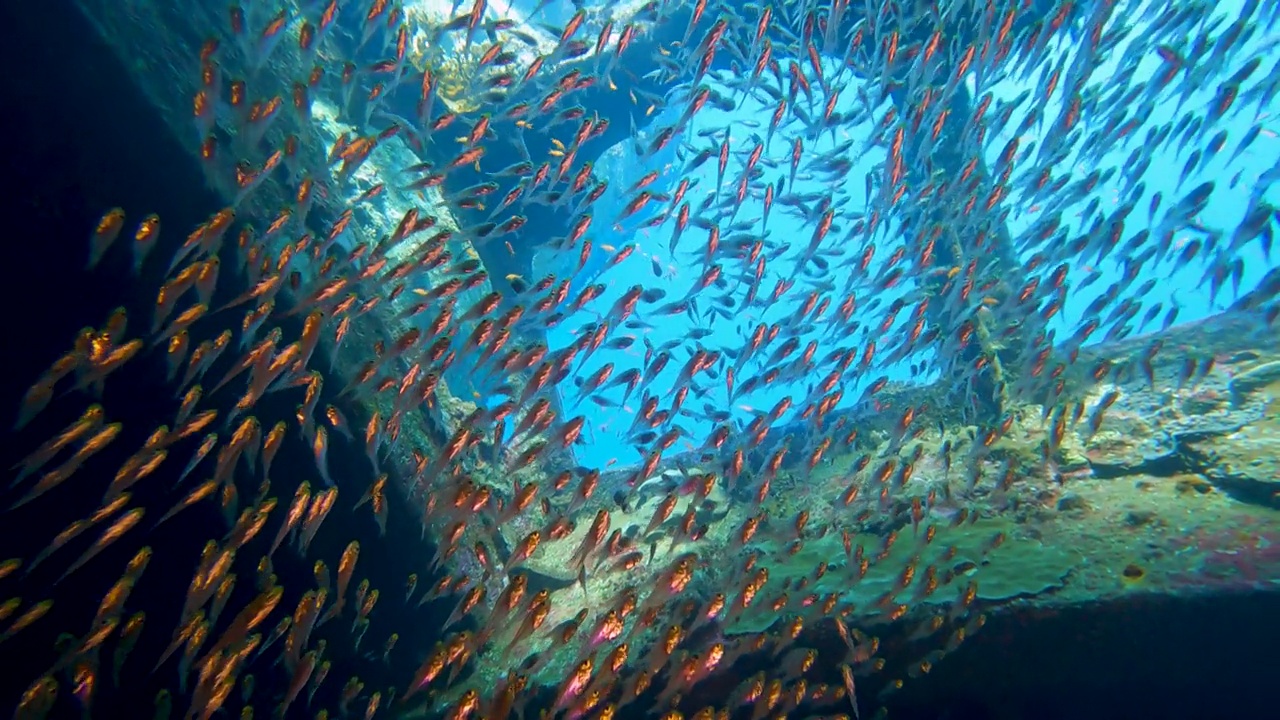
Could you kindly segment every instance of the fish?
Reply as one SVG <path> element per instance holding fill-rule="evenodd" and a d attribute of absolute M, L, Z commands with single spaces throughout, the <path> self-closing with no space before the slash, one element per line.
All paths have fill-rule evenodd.
<path fill-rule="evenodd" d="M 123 229 L 126 218 L 124 209 L 118 207 L 107 211 L 99 221 L 94 229 L 90 242 L 90 249 L 87 267 L 90 271 L 95 267 L 118 237 Z"/>

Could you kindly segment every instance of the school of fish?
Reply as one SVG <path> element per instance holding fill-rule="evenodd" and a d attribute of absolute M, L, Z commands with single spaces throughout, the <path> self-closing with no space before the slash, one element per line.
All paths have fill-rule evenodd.
<path fill-rule="evenodd" d="M 452 112 L 435 92 L 439 78 L 411 63 L 412 20 L 397 0 L 235 0 L 201 49 L 191 105 L 199 156 L 229 205 L 180 238 L 153 217 L 110 208 L 89 234 L 89 268 L 128 254 L 133 271 L 163 270 L 148 318 L 117 311 L 82 333 L 26 392 L 13 437 L 30 449 L 9 480 L 8 511 L 57 513 L 59 494 L 103 496 L 89 516 L 56 518 L 40 554 L 0 562 L 0 583 L 55 565 L 57 578 L 42 595 L 0 601 L 0 646 L 19 633 L 57 635 L 40 621 L 77 581 L 127 546 L 127 561 L 92 617 L 60 639 L 56 665 L 32 669 L 14 717 L 45 718 L 70 697 L 88 714 L 102 686 L 151 672 L 176 678 L 155 700 L 155 714 L 378 718 L 411 711 L 450 718 L 663 716 L 765 718 L 797 713 L 857 718 L 982 628 L 975 583 L 947 568 L 953 552 L 933 537 L 978 516 L 976 505 L 941 520 L 930 508 L 1015 479 L 996 471 L 984 452 L 1010 428 L 1012 401 L 1044 406 L 1046 473 L 1064 433 L 1097 426 L 1110 401 L 1087 410 L 1067 389 L 1072 373 L 1101 381 L 1119 370 L 1108 363 L 1076 368 L 1082 344 L 1169 328 L 1181 307 L 1139 278 L 1204 266 L 1198 290 L 1236 311 L 1280 315 L 1280 272 L 1256 272 L 1246 293 L 1247 251 L 1270 261 L 1278 210 L 1266 198 L 1280 171 L 1199 173 L 1232 164 L 1275 136 L 1265 125 L 1280 87 L 1279 4 L 1248 0 L 1230 17 L 1209 2 L 785 0 L 766 5 L 653 0 L 622 21 L 580 3 L 530 63 L 519 58 L 539 43 L 483 0 L 454 4 L 452 20 L 430 30 L 429 45 L 477 51 L 479 112 Z M 675 110 L 631 144 L 641 161 L 675 145 L 678 162 L 622 189 L 580 159 L 608 122 L 575 102 L 577 92 L 608 85 L 639 64 L 673 88 L 663 96 L 631 97 L 637 117 Z M 228 526 L 189 561 L 177 624 L 158 628 L 129 598 L 156 555 L 147 534 L 210 503 L 220 505 Z M 324 520 L 339 502 L 367 514 L 384 533 L 390 514 L 418 524 L 437 549 L 401 587 L 373 588 L 356 573 L 375 553 Z M 110 377 L 148 357 L 162 357 L 174 399 L 117 468 L 102 463 L 126 430 L 103 395 Z M 967 449 L 930 443 L 924 408 L 881 403 L 885 367 L 905 361 L 937 375 L 979 431 Z M 555 467 L 592 429 L 564 398 L 569 390 L 621 418 L 642 459 L 617 488 L 601 488 L 603 468 Z M 580 270 L 593 250 L 611 253 L 604 271 L 575 298 L 568 277 L 491 279 L 471 246 L 500 241 L 514 248 L 552 246 Z M 423 200 L 383 235 L 361 230 L 362 205 L 388 187 L 352 193 L 353 179 L 382 143 L 407 142 L 423 162 L 379 175 Z M 347 666 L 380 606 L 406 602 L 440 637 L 435 647 L 397 648 L 398 633 L 379 631 L 394 686 L 373 691 Z M 861 607 L 810 586 L 834 580 L 851 587 L 890 555 L 897 531 L 866 548 L 853 537 L 904 506 L 916 548 L 885 595 Z M 772 516 L 779 478 L 853 453 L 838 505 Z M 396 448 L 438 405 L 446 370 L 501 402 L 479 406 L 430 447 Z M 583 593 L 614 577 L 613 594 L 564 608 L 521 565 L 574 536 L 569 562 Z M 872 628 L 919 617 L 911 637 L 933 648 L 865 694 L 856 683 L 885 669 Z M 632 280 L 623 265 L 646 261 L 629 235 L 659 236 L 653 256 L 698 270 L 682 298 Z M 643 530 L 616 526 L 616 494 L 633 501 L 676 456 L 689 458 Z M 755 507 L 726 544 L 709 547 L 705 502 L 719 484 Z M 800 582 L 769 583 L 770 570 L 823 536 L 842 536 L 845 554 L 822 561 Z M 1104 262 L 1121 269 L 1065 339 L 1049 323 L 1099 277 Z M 313 154 L 312 100 L 330 98 L 354 130 Z M 697 696 L 697 686 L 747 656 L 775 659 L 728 694 Z M 710 110 L 751 101 L 773 109 L 767 119 L 735 129 L 697 126 Z M 927 452 L 959 467 L 954 488 L 921 490 L 912 472 Z M 1200 217 L 1216 192 L 1235 192 L 1247 208 L 1236 226 L 1218 227 Z M 748 421 L 726 410 L 766 388 L 798 388 Z M 838 407 L 893 417 L 889 436 L 870 442 Z M 44 441 L 29 434 L 53 406 L 75 405 L 75 420 Z M 487 210 L 487 220 L 457 227 L 430 213 L 440 197 L 451 208 Z M 530 203 L 563 210 L 562 232 L 525 224 Z M 177 477 L 163 507 L 133 500 L 155 476 Z M 797 644 L 813 626 L 839 633 L 837 655 Z M 1174 157 L 1185 168 L 1166 198 L 1149 168 Z M 646 59 L 628 55 L 679 17 L 682 29 Z M 522 138 L 556 127 L 553 155 L 531 157 Z M 653 343 L 646 334 L 670 317 L 689 324 L 678 339 Z M 143 632 L 164 636 L 160 657 L 129 657 Z M 1034 90 L 996 101 L 991 87 L 1010 78 L 1034 83 Z M 524 159 L 500 168 L 486 163 L 500 144 L 523 148 Z M 573 326 L 575 342 L 552 350 L 539 330 Z M 296 415 L 267 416 L 265 397 L 296 397 Z M 1214 359 L 1189 357 L 1181 383 L 1205 376 Z M 313 462 L 281 466 L 276 455 L 296 443 Z M 1144 137 L 1120 165 L 1103 162 L 1110 148 Z M 950 118 L 953 97 L 968 83 L 969 117 Z M 330 464 L 334 441 L 368 462 Z M 304 76 L 274 78 L 272 62 L 285 56 Z M 489 179 L 461 189 L 449 177 L 466 168 Z M 322 228 L 315 207 L 352 197 Z M 764 632 L 730 632 L 746 618 L 774 620 Z M 715 165 L 714 188 L 690 178 L 706 162 Z M 1136 362 L 1147 373 L 1162 345 L 1155 339 Z M 1155 108 L 1176 107 L 1174 122 L 1147 123 Z M 804 233 L 770 231 L 784 212 Z M 715 426 L 705 439 L 689 435 L 691 418 Z M 341 554 L 321 557 L 316 539 L 334 538 Z M 865 157 L 879 158 L 865 178 L 850 172 Z M 738 328 L 735 344 L 719 344 L 724 323 Z M 514 544 L 498 537 L 509 527 L 525 527 Z M 600 209 L 611 192 L 622 212 Z"/>

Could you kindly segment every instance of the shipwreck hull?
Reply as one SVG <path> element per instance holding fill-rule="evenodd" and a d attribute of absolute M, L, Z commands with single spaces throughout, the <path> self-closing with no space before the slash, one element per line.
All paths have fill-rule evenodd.
<path fill-rule="evenodd" d="M 412 208 L 437 220 L 434 227 L 397 243 L 386 252 L 391 267 L 414 257 L 432 234 L 448 230 L 447 251 L 454 259 L 478 256 L 468 240 L 460 233 L 451 209 L 438 187 L 419 193 L 401 191 L 400 170 L 423 161 L 404 138 L 393 137 L 379 143 L 367 160 L 345 182 L 331 179 L 326 155 L 341 137 L 359 135 L 358 129 L 341 120 L 337 109 L 316 99 L 307 118 L 283 116 L 274 121 L 260 144 L 248 148 L 231 137 L 214 161 L 200 157 L 201 141 L 192 113 L 192 101 L 200 87 L 201 71 L 197 49 L 212 39 L 218 43 L 223 82 L 246 77 L 252 101 L 289 96 L 294 79 L 307 77 L 310 68 L 292 44 L 282 43 L 263 67 L 252 69 L 230 33 L 224 5 L 218 3 L 108 2 L 77 0 L 77 8 L 132 73 L 134 83 L 179 141 L 186 141 L 192 156 L 205 170 L 206 185 L 242 218 L 260 227 L 292 203 L 292 188 L 301 173 L 309 174 L 328 192 L 319 193 L 305 217 L 295 218 L 272 246 L 277 252 L 301 235 L 324 237 L 355 197 L 382 186 L 376 196 L 358 205 L 349 229 L 335 242 L 338 257 L 383 243 Z M 403 499 L 416 492 L 409 480 L 416 462 L 412 451 L 434 452 L 477 407 L 467 387 L 455 394 L 444 377 L 424 411 L 409 414 L 403 424 L 401 441 L 385 447 L 389 466 L 399 468 L 400 491 Z M 419 298 L 412 292 L 403 292 L 397 301 L 381 303 L 358 318 L 334 356 L 333 376 L 350 383 L 363 366 L 374 359 L 373 344 L 378 338 L 399 337 L 411 324 L 398 316 Z M 292 136 L 298 149 L 292 168 L 279 169 L 244 199 L 228 179 L 236 162 L 264 163 L 272 148 L 283 147 Z M 461 312 L 495 289 L 487 278 L 473 287 L 455 294 Z M 366 421 L 374 411 L 386 419 L 393 411 L 388 400 L 376 402 L 357 401 L 352 420 Z M 279 303 L 282 308 L 302 300 L 313 277 L 304 277 L 301 289 Z M 422 291 L 438 286 L 446 271 L 440 268 L 426 272 L 431 282 Z M 410 365 L 397 359 L 389 374 L 403 376 Z M 363 302 L 392 288 L 375 288 L 358 298 Z M 156 42 L 138 43 L 140 37 L 158 38 Z M 518 388 L 521 377 L 506 379 Z M 333 354 L 333 348 L 322 346 L 320 352 Z M 468 332 L 475 327 L 474 320 L 463 327 Z"/>

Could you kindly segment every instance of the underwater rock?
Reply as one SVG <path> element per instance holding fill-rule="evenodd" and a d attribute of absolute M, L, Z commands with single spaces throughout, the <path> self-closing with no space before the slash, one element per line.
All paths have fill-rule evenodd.
<path fill-rule="evenodd" d="M 1061 512 L 1080 511 L 1089 509 L 1089 504 L 1086 499 L 1076 493 L 1068 492 L 1061 496 L 1057 501 L 1056 506 L 1057 510 Z"/>
<path fill-rule="evenodd" d="M 550 591 L 563 590 L 578 581 L 578 566 L 573 562 L 590 528 L 591 522 L 578 522 L 568 535 L 558 540 L 544 540 L 532 557 L 521 564 L 521 568 L 541 576 Z M 672 543 L 667 536 L 675 534 L 661 529 L 655 531 L 651 537 L 636 537 L 648 524 L 663 500 L 665 494 L 647 494 L 643 502 L 628 506 L 630 510 L 614 505 L 608 507 L 611 528 L 635 539 L 648 559 L 651 555 L 653 567 L 661 567 L 682 551 L 682 542 Z M 728 497 L 718 485 L 695 512 L 700 525 L 720 526 L 729 506 Z M 678 499 L 664 526 L 675 526 L 684 515 L 696 496 L 686 495 Z M 608 573 L 603 562 L 599 567 L 589 566 L 585 571 L 588 590 L 618 573 Z M 519 540 L 520 529 L 505 526 L 499 530 L 508 546 L 514 546 Z M 588 518 L 600 508 L 584 508 L 577 513 Z"/>
<path fill-rule="evenodd" d="M 992 553 L 992 558 L 980 566 L 974 576 L 978 583 L 978 597 L 993 601 L 1031 598 L 1060 589 L 1066 585 L 1076 565 L 1081 559 L 1079 555 L 1063 547 L 1026 540 L 1011 543 Z"/>
<path fill-rule="evenodd" d="M 1126 387 L 1109 411 L 1097 432 L 1085 437 L 1084 448 L 1096 477 L 1107 478 L 1143 474 L 1165 477 L 1186 472 L 1199 472 L 1195 454 L 1186 452 L 1188 444 L 1211 442 L 1237 431 L 1262 416 L 1263 404 L 1252 400 L 1241 405 L 1223 402 L 1227 388 L 1222 377 L 1215 374 L 1196 387 L 1160 389 L 1140 386 L 1145 380 Z M 1100 385 L 1090 393 L 1089 407 L 1114 386 Z"/>
<path fill-rule="evenodd" d="M 1210 438 L 1188 444 L 1188 449 L 1202 467 L 1200 471 L 1209 482 L 1238 500 L 1274 508 L 1280 509 L 1280 437 L 1272 419 L 1251 424 L 1228 435 Z"/>
<path fill-rule="evenodd" d="M 1280 466 L 1275 459 L 1280 447 L 1273 401 L 1265 389 L 1280 380 L 1280 361 L 1265 361 L 1235 372 L 1226 384 L 1215 378 L 1199 387 L 1165 393 L 1161 406 L 1138 408 L 1143 417 L 1152 418 L 1153 437 L 1141 442 L 1129 426 L 1117 429 L 1124 431 L 1095 438 L 1095 442 L 1108 441 L 1125 450 L 1102 453 L 1093 459 L 1095 471 L 1104 475 L 1140 472 L 1156 475 L 1196 474 L 1240 501 L 1280 508 Z M 1113 411 L 1107 419 L 1140 424 L 1140 419 Z M 1257 352 L 1237 353 L 1228 359 L 1251 360 L 1260 356 Z M 1138 454 L 1143 454 L 1142 462 L 1134 462 Z"/>
<path fill-rule="evenodd" d="M 1206 415 L 1223 410 L 1226 401 L 1219 392 L 1209 391 L 1192 393 L 1181 398 L 1178 409 L 1182 414 L 1191 416 Z"/>
<path fill-rule="evenodd" d="M 1176 491 L 1182 494 L 1194 493 L 1203 495 L 1213 491 L 1213 484 L 1211 483 L 1201 475 L 1193 474 L 1188 474 L 1177 478 L 1175 486 Z"/>
<path fill-rule="evenodd" d="M 1126 512 L 1123 519 L 1125 524 L 1131 527 L 1140 527 L 1151 523 L 1156 520 L 1157 514 L 1153 510 L 1145 509 L 1134 509 Z"/>
<path fill-rule="evenodd" d="M 1105 423 L 1098 431 L 1087 437 L 1083 444 L 1090 466 L 1097 477 L 1117 477 L 1151 472 L 1151 468 L 1157 466 L 1173 457 L 1176 451 L 1176 445 L 1169 434 L 1162 432 L 1153 414 L 1130 407 L 1136 398 L 1123 396 L 1107 414 Z"/>
<path fill-rule="evenodd" d="M 1014 413 L 1015 421 L 1009 431 L 992 445 L 990 456 L 993 460 L 1014 462 L 1017 467 L 1025 469 L 1034 468 L 1043 464 L 1042 445 L 1046 437 L 1046 429 L 1042 420 L 1040 406 L 1028 406 Z M 1061 472 L 1070 473 L 1089 467 L 1089 459 L 1076 434 L 1066 434 L 1053 455 L 1053 460 Z"/>
<path fill-rule="evenodd" d="M 1272 385 L 1280 383 L 1280 360 L 1260 363 L 1236 374 L 1232 378 L 1228 386 L 1231 399 L 1233 405 L 1240 405 L 1245 401 L 1247 396 Z"/>

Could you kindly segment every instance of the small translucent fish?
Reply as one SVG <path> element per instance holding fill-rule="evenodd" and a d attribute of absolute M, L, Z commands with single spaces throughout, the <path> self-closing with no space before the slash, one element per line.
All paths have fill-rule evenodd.
<path fill-rule="evenodd" d="M 239 346 L 241 352 L 247 350 L 255 340 L 258 332 L 264 324 L 273 311 L 275 306 L 274 300 L 268 300 L 247 312 L 242 322 Z"/>
<path fill-rule="evenodd" d="M 317 666 L 318 657 L 316 651 L 310 651 L 304 655 L 294 671 L 287 688 L 284 699 L 277 711 L 277 717 L 286 717 L 288 708 L 294 701 L 310 679 Z"/>
<path fill-rule="evenodd" d="M 306 512 L 311 500 L 310 484 L 304 481 L 296 491 L 285 520 L 266 554 L 268 558 L 273 555 L 290 531 L 296 528 Z"/>
<path fill-rule="evenodd" d="M 120 637 L 113 655 L 112 678 L 114 686 L 120 687 L 120 675 L 129 654 L 136 645 L 137 641 L 141 634 L 145 620 L 145 613 L 139 612 L 133 615 L 125 622 L 120 631 Z"/>
<path fill-rule="evenodd" d="M 225 208 L 216 213 L 190 233 L 170 262 L 167 272 L 171 273 L 180 266 L 191 256 L 193 251 L 200 250 L 194 257 L 201 257 L 213 254 L 235 219 L 235 212 L 233 208 Z"/>
<path fill-rule="evenodd" d="M 216 624 L 217 620 L 231 596 L 232 591 L 234 590 L 236 577 L 235 575 L 228 575 L 222 580 L 214 594 L 210 611 L 209 612 L 210 622 Z"/>
<path fill-rule="evenodd" d="M 306 518 L 302 525 L 301 534 L 299 538 L 299 551 L 305 555 L 321 524 L 332 508 L 337 496 L 337 488 L 331 487 L 316 496 L 308 509 Z"/>
<path fill-rule="evenodd" d="M 301 654 L 306 645 L 311 634 L 317 623 L 320 608 L 324 605 L 326 594 L 322 591 L 307 591 L 300 599 L 295 608 L 292 626 L 286 639 L 283 654 L 283 661 L 286 668 L 291 672 L 295 670 L 301 658 Z"/>
<path fill-rule="evenodd" d="M 191 387 L 183 396 L 175 418 L 174 425 L 181 427 L 191 415 L 196 405 L 203 396 L 203 387 L 198 384 Z"/>
<path fill-rule="evenodd" d="M 14 430 L 20 430 L 25 426 L 49 405 L 53 398 L 56 382 L 55 378 L 45 377 L 40 379 L 29 388 L 22 400 L 19 415 L 14 424 Z"/>
<path fill-rule="evenodd" d="M 178 664 L 179 692 L 187 692 L 187 679 L 190 675 L 190 670 L 200 650 L 209 637 L 212 629 L 210 621 L 206 618 L 201 621 L 187 638 L 185 648 Z M 215 653 L 211 651 L 208 657 L 215 657 Z"/>
<path fill-rule="evenodd" d="M 100 345 L 102 350 L 101 355 L 92 358 L 80 368 L 75 386 L 75 390 L 88 390 L 98 397 L 102 395 L 106 378 L 143 350 L 142 340 L 133 340 L 118 346 L 110 346 L 104 343 Z"/>
<path fill-rule="evenodd" d="M 255 507 L 247 508 L 242 514 L 225 541 L 227 546 L 239 549 L 256 537 L 266 523 L 277 504 L 277 499 L 273 497 L 262 499 Z"/>
<path fill-rule="evenodd" d="M 321 560 L 317 560 L 313 567 L 313 573 L 315 577 L 318 588 L 328 593 L 330 589 L 330 576 L 327 565 Z"/>
<path fill-rule="evenodd" d="M 24 572 L 24 576 L 30 573 L 53 553 L 90 528 L 108 518 L 127 505 L 132 495 L 126 491 L 94 512 L 89 518 L 73 521 L 48 543 L 26 568 Z"/>
<path fill-rule="evenodd" d="M 103 327 L 102 336 L 106 342 L 113 345 L 118 344 L 122 341 L 127 327 L 128 315 L 127 310 L 123 307 L 117 307 L 109 316 Z"/>
<path fill-rule="evenodd" d="M 123 428 L 122 423 L 113 423 L 102 428 L 87 440 L 75 454 L 60 466 L 45 474 L 32 488 L 10 507 L 11 511 L 37 498 L 61 484 L 71 477 L 87 459 L 98 452 L 117 437 Z"/>
<path fill-rule="evenodd" d="M 143 508 L 134 508 L 120 517 L 114 524 L 107 528 L 95 543 L 54 582 L 56 584 L 90 561 L 140 522 L 145 512 Z"/>
<path fill-rule="evenodd" d="M 194 635 L 199 627 L 206 622 L 204 609 L 198 609 L 190 617 L 183 620 L 175 629 L 170 643 L 153 667 L 152 673 L 158 669 Z"/>
<path fill-rule="evenodd" d="M 135 275 L 140 274 L 146 260 L 158 241 L 160 230 L 160 219 L 158 215 L 152 213 L 141 221 L 134 235 L 134 241 L 132 245 L 133 265 L 133 271 Z"/>
<path fill-rule="evenodd" d="M 34 681 L 24 692 L 13 715 L 14 720 L 42 720 L 48 716 L 56 702 L 59 691 L 59 684 L 53 677 L 46 675 Z"/>
<path fill-rule="evenodd" d="M 119 618 L 137 582 L 149 561 L 149 553 L 140 553 L 137 563 L 132 563 L 102 599 L 92 624 L 96 626 L 111 620 Z"/>
<path fill-rule="evenodd" d="M 18 597 L 12 597 L 0 604 L 0 622 L 7 620 L 14 614 L 21 605 L 22 600 Z"/>
<path fill-rule="evenodd" d="M 239 642 L 268 617 L 278 604 L 283 594 L 283 587 L 275 586 L 261 593 L 240 611 L 215 644 L 209 651 L 208 655 L 213 656 L 235 643 Z"/>
<path fill-rule="evenodd" d="M 176 308 L 178 303 L 194 285 L 203 264 L 198 262 L 184 268 L 158 290 L 156 297 L 151 332 L 156 334 L 160 330 Z"/>
<path fill-rule="evenodd" d="M 90 240 L 90 248 L 87 269 L 93 269 L 120 235 L 125 219 L 125 211 L 118 207 L 107 212 L 99 221 L 95 228 Z"/>
<path fill-rule="evenodd" d="M 218 418 L 218 410 L 210 409 L 197 414 L 174 430 L 173 435 L 169 437 L 169 442 L 177 442 L 181 439 L 185 439 L 192 436 L 210 426 L 214 420 Z"/>
<path fill-rule="evenodd" d="M 224 520 L 229 527 L 234 527 L 235 517 L 238 511 L 238 491 L 234 483 L 228 483 L 221 484 L 220 489 L 219 498 L 223 513 Z"/>
<path fill-rule="evenodd" d="M 371 506 L 373 510 L 375 521 L 379 529 L 379 537 L 385 537 L 388 512 L 388 504 L 386 500 L 385 494 L 380 487 L 379 490 L 371 495 Z"/>
<path fill-rule="evenodd" d="M 315 694 L 326 677 L 330 669 L 331 665 L 330 661 L 326 660 L 319 665 L 312 674 L 308 687 L 307 703 L 308 707 L 313 703 Z"/>
<path fill-rule="evenodd" d="M 270 467 L 284 439 L 287 425 L 284 421 L 278 421 L 267 434 L 264 439 L 261 453 L 264 481 L 269 482 L 270 478 Z"/>
<path fill-rule="evenodd" d="M 162 689 L 157 694 L 153 702 L 154 710 L 153 720 L 168 720 L 172 711 L 172 695 L 168 689 Z"/>
<path fill-rule="evenodd" d="M 220 267 L 220 261 L 215 255 L 204 262 L 196 274 L 194 286 L 199 304 L 207 308 L 212 299 L 215 290 Z"/>
<path fill-rule="evenodd" d="M 53 600 L 47 599 L 29 607 L 24 613 L 14 620 L 12 624 L 0 634 L 0 643 L 4 642 L 23 630 L 31 626 L 48 613 L 53 605 Z"/>
<path fill-rule="evenodd" d="M 360 546 L 358 541 L 351 541 L 344 550 L 338 564 L 335 598 L 335 602 L 320 621 L 322 623 L 339 616 L 345 606 L 347 589 L 354 572 L 355 565 L 359 556 Z"/>
<path fill-rule="evenodd" d="M 194 453 L 181 473 L 174 485 L 175 488 L 179 486 L 212 451 L 216 445 L 219 439 L 217 433 L 210 433 L 202 440 L 201 444 Z"/>
<path fill-rule="evenodd" d="M 292 626 L 293 620 L 292 616 L 287 615 L 280 620 L 272 631 L 267 637 L 266 641 L 260 646 L 258 653 L 261 654 L 268 648 L 272 646 L 282 638 L 289 631 Z"/>
<path fill-rule="evenodd" d="M 155 449 L 150 442 L 127 459 L 117 472 L 103 499 L 102 503 L 109 503 L 131 487 L 154 472 L 168 455 L 168 450 L 162 449 Z M 162 426 L 159 431 L 167 435 L 168 427 Z"/>
<path fill-rule="evenodd" d="M 338 706 L 339 714 L 346 717 L 349 704 L 356 699 L 364 688 L 364 683 L 360 681 L 357 677 L 352 676 L 344 686 L 341 692 Z"/>
<path fill-rule="evenodd" d="M 328 435 L 326 429 L 322 426 L 316 428 L 314 438 L 312 442 L 312 447 L 314 459 L 319 473 L 326 486 L 332 490 L 335 486 L 329 474 L 327 458 L 328 440 Z"/>
<path fill-rule="evenodd" d="M 368 617 L 371 613 L 379 598 L 380 594 L 379 589 L 373 589 L 364 596 L 363 601 L 358 603 L 357 615 L 353 627 L 353 632 L 357 626 L 368 623 Z"/>
<path fill-rule="evenodd" d="M 354 437 L 351 431 L 350 426 L 345 417 L 338 408 L 332 405 L 328 405 L 325 409 L 325 416 L 332 427 L 343 435 L 348 442 L 354 442 Z"/>
<path fill-rule="evenodd" d="M 23 561 L 19 558 L 10 558 L 1 562 L 0 563 L 0 581 L 8 577 L 22 567 Z"/>
<path fill-rule="evenodd" d="M 205 371 L 217 360 L 229 344 L 233 334 L 230 330 L 226 330 L 213 340 L 207 340 L 201 343 L 190 355 L 187 369 L 179 386 L 179 393 L 194 381 L 202 376 Z M 210 393 L 216 392 L 219 387 L 215 387 Z"/>
<path fill-rule="evenodd" d="M 183 330 L 169 339 L 166 352 L 166 382 L 172 382 L 186 357 L 190 346 L 190 337 L 187 331 Z"/>
<path fill-rule="evenodd" d="M 50 461 L 62 450 L 81 437 L 100 428 L 103 422 L 104 412 L 101 405 L 95 404 L 88 407 L 81 417 L 41 446 L 14 467 L 21 468 L 9 486 L 14 488 L 26 477 Z"/>
<path fill-rule="evenodd" d="M 260 560 L 255 573 L 255 586 L 260 591 L 265 590 L 275 585 L 276 577 L 272 571 L 273 567 L 269 556 L 264 556 Z"/>
<path fill-rule="evenodd" d="M 151 346 L 154 347 L 185 331 L 197 321 L 209 312 L 208 304 L 199 303 L 186 309 L 171 321 L 169 325 L 152 340 Z"/>

